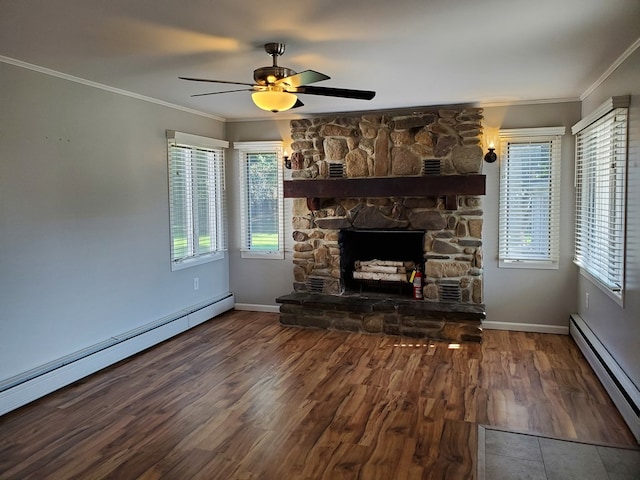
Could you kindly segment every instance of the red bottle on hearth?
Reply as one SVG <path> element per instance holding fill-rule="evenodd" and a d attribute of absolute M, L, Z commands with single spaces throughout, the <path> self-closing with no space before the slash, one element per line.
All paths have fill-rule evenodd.
<path fill-rule="evenodd" d="M 422 279 L 423 275 L 419 268 L 417 268 L 413 279 L 413 299 L 423 299 L 422 284 Z"/>

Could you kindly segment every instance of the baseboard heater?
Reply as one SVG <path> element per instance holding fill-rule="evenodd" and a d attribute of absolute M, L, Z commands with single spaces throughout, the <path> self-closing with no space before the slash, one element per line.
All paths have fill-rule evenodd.
<path fill-rule="evenodd" d="M 229 292 L 220 296 L 123 333 L 96 344 L 0 382 L 0 416 L 11 411 L 128 357 L 144 350 L 187 330 L 224 312 L 234 308 L 235 300 L 234 295 Z"/>
<path fill-rule="evenodd" d="M 576 314 L 570 314 L 570 333 L 583 354 L 601 382 L 635 437 L 640 444 L 640 391 L 630 379 L 580 316 Z"/>

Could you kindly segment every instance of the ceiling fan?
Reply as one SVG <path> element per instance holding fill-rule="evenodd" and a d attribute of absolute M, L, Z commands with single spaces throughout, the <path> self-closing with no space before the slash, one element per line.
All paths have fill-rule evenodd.
<path fill-rule="evenodd" d="M 297 98 L 296 94 L 306 94 L 337 97 L 354 99 L 371 100 L 375 95 L 374 91 L 309 86 L 309 84 L 329 79 L 330 77 L 313 70 L 306 70 L 298 73 L 291 69 L 277 65 L 277 58 L 285 53 L 285 43 L 268 43 L 264 45 L 265 52 L 273 58 L 273 66 L 264 66 L 254 70 L 254 83 L 250 83 L 187 77 L 178 77 L 183 80 L 248 86 L 249 88 L 191 95 L 192 97 L 244 91 L 252 91 L 252 100 L 261 109 L 274 112 L 279 112 L 305 105 Z"/>

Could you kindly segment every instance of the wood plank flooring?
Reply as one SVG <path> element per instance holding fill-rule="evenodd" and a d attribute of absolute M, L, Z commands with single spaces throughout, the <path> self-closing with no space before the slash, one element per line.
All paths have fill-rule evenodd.
<path fill-rule="evenodd" d="M 0 418 L 0 479 L 137 479 L 410 479 L 473 479 L 476 467 L 477 423 L 522 432 L 621 446 L 635 446 L 634 439 L 572 340 L 566 336 L 485 330 L 483 345 L 466 344 L 451 350 L 446 343 L 282 327 L 275 313 L 230 312 L 149 350 Z"/>

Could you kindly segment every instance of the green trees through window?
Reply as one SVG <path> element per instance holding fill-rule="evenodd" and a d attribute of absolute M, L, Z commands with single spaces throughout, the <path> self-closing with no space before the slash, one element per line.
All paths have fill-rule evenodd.
<path fill-rule="evenodd" d="M 192 135 L 168 131 L 168 158 L 172 268 L 178 265 L 188 265 L 193 263 L 194 259 L 202 259 L 212 256 L 226 248 L 225 235 L 225 224 L 226 208 L 224 196 L 224 157 L 221 143 L 227 143 Z"/>
<path fill-rule="evenodd" d="M 284 253 L 283 236 L 283 192 L 282 146 L 280 142 L 238 142 L 233 145 L 240 151 L 241 176 L 241 249 L 243 256 L 254 256 L 282 258 Z"/>

